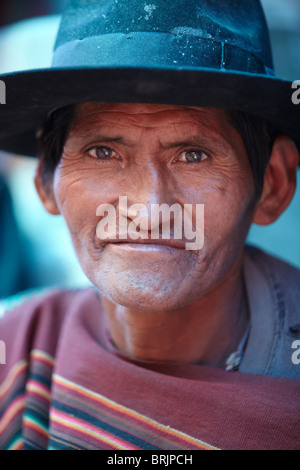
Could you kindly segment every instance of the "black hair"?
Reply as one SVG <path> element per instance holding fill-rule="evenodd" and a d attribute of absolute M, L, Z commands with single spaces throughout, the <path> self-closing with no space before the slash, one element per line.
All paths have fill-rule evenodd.
<path fill-rule="evenodd" d="M 233 110 L 228 110 L 227 114 L 232 125 L 242 137 L 251 166 L 255 185 L 255 195 L 257 200 L 259 198 L 263 187 L 264 176 L 270 157 L 274 140 L 276 136 L 277 132 L 274 126 L 261 118 L 247 113 Z M 72 125 L 75 115 L 77 105 L 75 104 L 53 110 L 48 116 L 40 132 L 38 139 L 38 149 L 39 156 L 42 160 L 42 181 L 46 189 L 51 184 L 55 169 L 59 162 L 63 153 L 63 149 Z"/>
<path fill-rule="evenodd" d="M 42 182 L 45 188 L 48 188 L 52 181 L 55 170 L 62 156 L 65 142 L 66 142 L 73 121 L 75 116 L 76 105 L 71 105 L 56 109 L 50 112 L 38 134 L 38 156 L 41 160 L 42 166 Z"/>
<path fill-rule="evenodd" d="M 261 194 L 263 187 L 265 171 L 269 162 L 275 138 L 279 133 L 274 125 L 261 118 L 244 112 L 236 111 L 229 111 L 228 113 L 230 121 L 232 125 L 242 138 L 250 163 L 253 175 L 255 187 L 255 194 L 257 201 Z"/>

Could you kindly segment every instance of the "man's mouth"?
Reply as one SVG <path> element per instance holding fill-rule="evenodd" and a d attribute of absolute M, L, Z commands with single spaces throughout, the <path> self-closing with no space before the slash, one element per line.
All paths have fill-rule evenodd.
<path fill-rule="evenodd" d="M 137 238 L 136 240 L 128 238 L 126 239 L 109 239 L 105 241 L 102 245 L 103 246 L 110 244 L 122 249 L 146 251 L 164 251 L 169 248 L 174 249 L 185 250 L 185 241 L 173 239 L 162 239 L 164 238 L 156 239 Z"/>

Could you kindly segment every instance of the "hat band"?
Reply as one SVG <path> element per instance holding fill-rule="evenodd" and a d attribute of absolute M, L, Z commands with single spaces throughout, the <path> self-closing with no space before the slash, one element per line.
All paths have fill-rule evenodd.
<path fill-rule="evenodd" d="M 90 37 L 80 40 L 71 41 L 60 46 L 55 50 L 52 67 L 92 67 L 96 68 L 107 67 L 114 67 L 171 68 L 200 68 L 236 71 L 267 75 L 274 75 L 273 71 L 267 67 L 252 53 L 240 47 L 227 43 L 190 35 L 178 35 L 166 33 L 155 33 L 149 32 L 137 33 L 133 32 L 128 34 L 118 33 Z"/>

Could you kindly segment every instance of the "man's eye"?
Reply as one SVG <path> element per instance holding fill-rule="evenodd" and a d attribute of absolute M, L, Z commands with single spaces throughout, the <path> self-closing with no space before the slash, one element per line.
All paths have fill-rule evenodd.
<path fill-rule="evenodd" d="M 108 147 L 96 147 L 89 149 L 87 153 L 91 156 L 95 158 L 104 160 L 118 157 L 118 155 L 115 151 Z"/>
<path fill-rule="evenodd" d="M 185 151 L 181 153 L 179 160 L 180 161 L 192 163 L 193 162 L 197 163 L 207 159 L 208 158 L 209 158 L 207 154 L 205 152 L 201 151 L 196 151 L 192 150 L 190 151 Z"/>

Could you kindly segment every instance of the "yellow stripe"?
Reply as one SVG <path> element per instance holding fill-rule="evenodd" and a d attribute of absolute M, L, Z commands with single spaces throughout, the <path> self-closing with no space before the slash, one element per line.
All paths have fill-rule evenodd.
<path fill-rule="evenodd" d="M 64 378 L 56 374 L 55 374 L 53 378 L 56 383 L 75 391 L 80 394 L 96 401 L 118 412 L 134 418 L 139 421 L 155 428 L 163 432 L 168 435 L 171 435 L 202 449 L 211 450 L 220 450 L 215 447 L 175 429 L 164 425 L 150 418 L 115 402 L 101 395 L 91 391 Z"/>
<path fill-rule="evenodd" d="M 55 359 L 50 355 L 44 351 L 43 351 L 35 349 L 33 350 L 32 350 L 30 354 L 33 359 L 37 359 L 45 362 L 52 367 L 53 367 L 54 363 L 55 363 Z"/>
<path fill-rule="evenodd" d="M 23 419 L 25 425 L 42 434 L 47 438 L 48 438 L 48 430 L 43 426 L 39 423 L 31 418 L 25 415 Z"/>
<path fill-rule="evenodd" d="M 23 360 L 21 360 L 14 365 L 9 372 L 9 373 L 4 381 L 0 387 L 0 400 L 10 388 L 13 384 L 16 379 L 17 375 L 22 372 L 25 371 L 28 366 L 28 365 L 27 361 Z"/>
<path fill-rule="evenodd" d="M 58 442 L 65 445 L 66 443 L 66 441 L 62 439 L 60 439 L 56 436 L 51 436 L 51 439 L 56 442 Z M 67 443 L 68 447 L 72 447 L 74 449 L 78 450 L 82 450 L 82 447 L 79 447 L 79 446 L 69 442 L 69 440 Z M 58 450 L 53 446 L 48 446 L 48 450 Z"/>
<path fill-rule="evenodd" d="M 9 445 L 8 450 L 22 450 L 23 448 L 24 442 L 22 437 L 18 439 L 13 443 L 14 444 L 10 446 Z"/>
<path fill-rule="evenodd" d="M 31 380 L 30 379 L 27 383 L 26 388 L 27 391 L 33 392 L 39 395 L 44 398 L 49 402 L 51 401 L 51 397 L 50 393 L 43 389 L 47 387 L 41 386 L 36 382 Z"/>
<path fill-rule="evenodd" d="M 86 435 L 90 436 L 98 441 L 107 443 L 117 449 L 123 450 L 127 450 L 130 448 L 119 444 L 112 439 L 110 439 L 100 434 L 98 430 L 96 431 L 92 431 L 91 429 L 87 429 L 84 425 L 82 425 L 78 422 L 76 423 L 72 422 L 68 422 L 67 419 L 64 419 L 58 416 L 54 413 L 50 413 L 50 418 L 52 422 L 55 422 L 64 426 L 70 429 L 76 430 Z"/>
<path fill-rule="evenodd" d="M 0 387 L 0 399 L 2 398 L 12 385 L 15 381 L 18 374 L 24 371 L 28 366 L 28 362 L 24 360 L 21 360 L 15 364 L 10 370 L 7 376 L 3 382 Z M 37 359 L 41 360 L 45 362 L 53 368 L 54 362 L 54 358 L 47 353 L 43 351 L 37 350 L 32 350 L 30 355 L 33 359 Z"/>
<path fill-rule="evenodd" d="M 21 411 L 23 412 L 25 408 L 25 396 L 23 395 L 17 398 L 12 402 L 3 415 L 3 416 L 0 422 L 0 434 L 4 431 L 7 426 L 11 424 L 16 415 Z"/>

